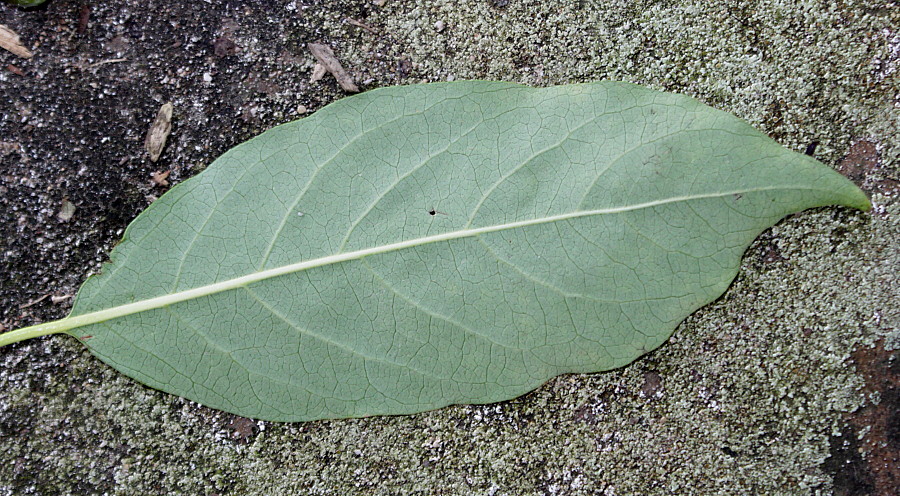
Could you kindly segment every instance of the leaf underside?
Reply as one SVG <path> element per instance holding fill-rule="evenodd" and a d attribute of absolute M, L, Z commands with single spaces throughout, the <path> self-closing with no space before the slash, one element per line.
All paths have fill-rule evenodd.
<path fill-rule="evenodd" d="M 90 335 L 90 350 L 109 365 L 150 386 L 247 417 L 285 421 L 413 413 L 459 403 L 488 403 L 517 397 L 561 373 L 601 371 L 619 367 L 660 346 L 687 315 L 721 295 L 736 274 L 742 253 L 759 233 L 791 212 L 834 203 L 866 209 L 867 198 L 850 182 L 817 161 L 785 149 L 740 120 L 682 95 L 660 93 L 625 83 L 605 82 L 537 89 L 495 82 L 459 82 L 380 89 L 340 100 L 308 118 L 279 126 L 227 152 L 199 175 L 179 185 L 150 206 L 129 227 L 102 274 L 88 279 L 80 290 L 71 318 L 126 305 L 128 314 L 70 331 L 73 336 Z"/>

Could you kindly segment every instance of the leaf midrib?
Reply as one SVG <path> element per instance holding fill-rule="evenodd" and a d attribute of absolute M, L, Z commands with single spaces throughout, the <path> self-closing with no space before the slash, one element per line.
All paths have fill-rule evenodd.
<path fill-rule="evenodd" d="M 808 190 L 823 191 L 819 188 L 792 186 L 779 186 L 775 187 L 764 187 L 673 197 L 626 206 L 588 210 L 579 210 L 567 213 L 501 224 L 458 230 L 327 256 L 273 268 L 195 288 L 67 318 L 59 321 L 61 327 L 54 332 L 64 332 L 69 329 L 106 321 L 145 311 L 159 308 L 243 287 L 261 281 L 323 266 L 355 260 L 374 255 L 440 242 L 477 236 L 490 233 L 596 215 L 607 215 L 627 212 L 674 203 L 722 197 L 766 191 L 785 190 Z"/>

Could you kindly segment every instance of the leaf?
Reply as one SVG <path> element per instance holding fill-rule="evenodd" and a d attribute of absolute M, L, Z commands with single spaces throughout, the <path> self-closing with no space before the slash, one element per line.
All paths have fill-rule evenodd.
<path fill-rule="evenodd" d="M 687 315 L 722 294 L 736 274 L 743 251 L 760 232 L 794 211 L 837 203 L 866 210 L 869 201 L 851 182 L 811 158 L 786 150 L 742 121 L 681 95 L 660 93 L 625 83 L 605 82 L 537 89 L 497 82 L 460 82 L 379 89 L 338 101 L 306 119 L 279 126 L 227 152 L 200 175 L 173 188 L 132 222 L 101 275 L 86 280 L 68 319 L 18 331 L 18 337 L 64 331 L 86 338 L 92 352 L 111 366 L 152 387 L 247 417 L 286 421 L 419 412 L 451 404 L 496 402 L 523 394 L 558 374 L 607 370 L 622 366 L 662 344 Z"/>
<path fill-rule="evenodd" d="M 8 0 L 9 2 L 18 6 L 27 8 L 36 6 L 42 4 L 47 0 Z"/>

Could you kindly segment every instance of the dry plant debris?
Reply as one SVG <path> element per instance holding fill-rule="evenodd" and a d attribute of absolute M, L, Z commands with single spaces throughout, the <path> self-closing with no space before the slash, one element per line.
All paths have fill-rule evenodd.
<path fill-rule="evenodd" d="M 57 212 L 57 217 L 60 221 L 65 222 L 69 221 L 74 216 L 76 209 L 75 205 L 67 198 L 64 198 L 61 203 L 60 209 L 58 213 Z"/>
<path fill-rule="evenodd" d="M 166 141 L 171 131 L 171 122 L 173 110 L 173 103 L 166 103 L 160 108 L 154 121 L 148 131 L 145 141 L 145 147 L 149 154 L 152 162 L 156 162 L 159 158 L 166 143 Z"/>
<path fill-rule="evenodd" d="M 349 74 L 343 67 L 329 46 L 321 44 L 311 43 L 307 46 L 321 66 L 333 75 L 343 90 L 349 92 L 356 93 L 360 91 Z M 312 81 L 318 80 L 321 76 L 321 70 L 315 68 Z M 317 74 L 320 77 L 316 78 Z"/>
<path fill-rule="evenodd" d="M 31 51 L 22 44 L 17 33 L 4 25 L 0 24 L 0 47 L 22 58 L 31 58 L 33 55 Z"/>

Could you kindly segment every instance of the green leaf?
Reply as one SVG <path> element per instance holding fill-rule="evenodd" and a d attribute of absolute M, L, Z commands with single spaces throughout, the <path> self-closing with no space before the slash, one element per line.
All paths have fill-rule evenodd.
<path fill-rule="evenodd" d="M 811 158 L 787 150 L 738 119 L 680 95 L 660 93 L 629 84 L 606 82 L 537 89 L 495 82 L 460 82 L 379 89 L 341 100 L 305 119 L 279 126 L 227 152 L 202 173 L 170 190 L 132 223 L 101 274 L 85 281 L 69 318 L 12 333 L 8 341 L 61 330 L 84 338 L 93 353 L 111 366 L 152 387 L 248 417 L 288 421 L 418 412 L 456 403 L 487 403 L 513 398 L 562 373 L 602 371 L 619 367 L 660 346 L 687 315 L 722 294 L 736 274 L 743 251 L 760 232 L 786 215 L 810 207 L 837 204 L 866 209 L 870 202 L 851 182 Z"/>
<path fill-rule="evenodd" d="M 47 0 L 7 0 L 8 2 L 18 6 L 27 8 L 36 6 L 44 3 Z"/>

